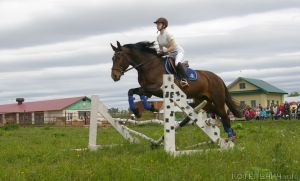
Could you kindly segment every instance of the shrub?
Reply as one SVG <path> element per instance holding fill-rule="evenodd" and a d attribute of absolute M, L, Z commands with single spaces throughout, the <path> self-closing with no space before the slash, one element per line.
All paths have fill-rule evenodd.
<path fill-rule="evenodd" d="M 19 129 L 20 126 L 17 124 L 6 124 L 0 129 L 6 130 L 6 131 Z"/>

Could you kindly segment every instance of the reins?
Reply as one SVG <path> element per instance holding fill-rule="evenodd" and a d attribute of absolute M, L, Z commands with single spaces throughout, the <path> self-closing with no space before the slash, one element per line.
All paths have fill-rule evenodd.
<path fill-rule="evenodd" d="M 149 64 L 153 62 L 151 62 L 153 58 L 154 59 L 156 57 L 152 58 L 147 62 L 145 63 L 141 63 L 139 64 L 126 69 L 127 70 L 123 70 L 121 66 L 119 67 L 121 68 L 112 68 L 112 70 L 117 70 L 121 71 L 122 76 L 123 75 L 127 72 L 133 69 L 137 69 L 138 68 Z"/>
<path fill-rule="evenodd" d="M 137 69 L 138 68 L 149 64 L 153 62 L 150 61 L 154 58 L 150 59 L 149 61 L 145 63 L 141 63 L 135 66 L 133 66 L 129 68 L 128 68 L 122 73 L 125 73 L 133 69 Z"/>

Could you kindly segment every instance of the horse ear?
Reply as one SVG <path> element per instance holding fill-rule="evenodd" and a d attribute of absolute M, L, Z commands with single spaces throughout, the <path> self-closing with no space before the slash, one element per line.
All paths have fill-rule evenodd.
<path fill-rule="evenodd" d="M 122 47 L 119 41 L 117 41 L 117 45 L 119 50 L 121 50 Z"/>
<path fill-rule="evenodd" d="M 115 52 L 118 51 L 118 48 L 113 45 L 111 44 L 113 43 L 110 44 L 114 52 L 115 50 Z"/>

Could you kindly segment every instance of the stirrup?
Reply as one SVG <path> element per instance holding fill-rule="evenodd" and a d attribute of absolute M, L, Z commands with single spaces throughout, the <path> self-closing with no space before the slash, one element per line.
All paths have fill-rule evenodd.
<path fill-rule="evenodd" d="M 185 79 L 181 79 L 180 81 L 180 85 L 183 87 L 188 87 L 189 85 L 188 81 Z"/>

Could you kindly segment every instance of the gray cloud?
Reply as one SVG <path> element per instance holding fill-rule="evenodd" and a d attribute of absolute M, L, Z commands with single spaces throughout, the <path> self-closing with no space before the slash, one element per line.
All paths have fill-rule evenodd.
<path fill-rule="evenodd" d="M 296 13 L 300 8 L 300 2 L 291 0 L 283 1 L 268 0 L 264 1 L 243 1 L 235 0 L 227 1 L 216 0 L 212 1 L 197 1 L 183 2 L 165 1 L 161 2 L 153 1 L 141 6 L 141 2 L 117 4 L 116 2 L 90 6 L 62 6 L 62 14 L 53 14 L 53 12 L 45 12 L 23 24 L 9 27 L 0 27 L 0 103 L 12 102 L 17 97 L 25 97 L 26 101 L 97 94 L 109 106 L 127 108 L 127 92 L 129 88 L 138 87 L 136 71 L 132 71 L 122 77 L 121 81 L 114 83 L 110 77 L 111 61 L 113 53 L 108 43 L 120 40 L 122 44 L 155 39 L 155 28 L 151 22 L 159 16 L 167 16 L 171 23 L 170 28 L 186 51 L 186 57 L 193 68 L 209 70 L 214 72 L 222 77 L 227 85 L 239 76 L 262 79 L 286 91 L 300 91 L 299 77 L 300 60 L 300 38 L 299 34 L 300 24 L 300 13 Z M 274 13 L 275 18 L 269 15 L 264 13 Z M 292 11 L 291 15 L 281 16 Z M 194 28 L 198 31 L 191 33 Z M 204 31 L 203 27 L 209 29 Z M 280 12 L 275 10 L 284 10 Z"/>
<path fill-rule="evenodd" d="M 91 6 L 86 6 L 83 10 L 82 7 L 71 6 L 65 9 L 61 16 L 50 13 L 46 13 L 40 17 L 36 17 L 30 22 L 14 29 L 11 28 L 0 30 L 0 48 L 4 49 L 53 43 L 76 39 L 99 34 L 106 34 L 128 30 L 140 27 L 152 25 L 153 20 L 159 16 L 164 16 L 168 17 L 172 25 L 181 25 L 191 23 L 197 21 L 204 21 L 231 16 L 237 16 L 260 12 L 275 10 L 300 6 L 300 2 L 295 0 L 278 1 L 272 0 L 259 1 L 247 0 L 243 1 L 233 0 L 225 2 L 221 0 L 207 1 L 199 1 L 194 0 L 187 2 L 159 1 L 151 1 L 146 3 L 139 1 L 133 3 L 119 2 L 113 2 L 103 6 L 102 4 Z"/>

